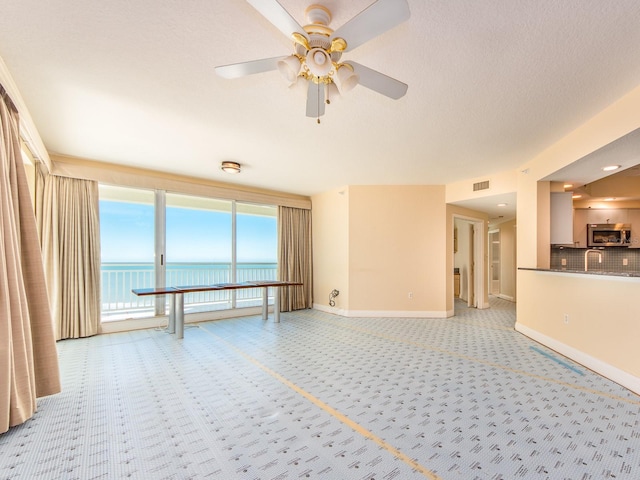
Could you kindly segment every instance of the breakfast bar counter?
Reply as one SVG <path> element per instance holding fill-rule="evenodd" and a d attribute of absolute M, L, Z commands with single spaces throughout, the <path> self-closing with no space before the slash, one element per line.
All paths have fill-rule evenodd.
<path fill-rule="evenodd" d="M 533 268 L 519 267 L 518 270 L 523 270 L 545 272 L 559 273 L 572 274 L 587 275 L 610 276 L 621 277 L 634 278 L 632 277 L 640 278 L 640 272 L 613 272 L 594 270 L 586 271 L 582 270 L 568 269 L 538 268 Z"/>

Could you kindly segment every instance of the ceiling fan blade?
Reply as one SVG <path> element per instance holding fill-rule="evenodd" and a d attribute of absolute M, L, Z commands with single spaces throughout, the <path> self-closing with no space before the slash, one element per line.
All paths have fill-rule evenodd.
<path fill-rule="evenodd" d="M 309 117 L 316 118 L 325 114 L 325 87 L 310 80 L 308 83 L 307 103 L 306 108 L 306 116 Z"/>
<path fill-rule="evenodd" d="M 246 62 L 215 67 L 216 73 L 221 77 L 228 79 L 233 79 L 245 76 L 269 71 L 277 69 L 277 62 L 283 59 L 283 57 L 275 57 L 264 59 Z"/>
<path fill-rule="evenodd" d="M 308 39 L 308 36 L 303 28 L 277 0 L 247 0 L 252 6 L 276 27 L 289 38 L 295 32 L 299 33 Z"/>
<path fill-rule="evenodd" d="M 378 0 L 372 4 L 334 32 L 332 38 L 340 37 L 346 40 L 347 44 L 346 51 L 352 50 L 366 42 L 409 19 L 410 17 L 410 12 L 407 0 Z"/>
<path fill-rule="evenodd" d="M 355 62 L 349 61 L 348 63 L 353 67 L 355 72 L 359 77 L 359 84 L 367 88 L 393 99 L 398 99 L 405 95 L 409 86 L 404 83 Z"/>

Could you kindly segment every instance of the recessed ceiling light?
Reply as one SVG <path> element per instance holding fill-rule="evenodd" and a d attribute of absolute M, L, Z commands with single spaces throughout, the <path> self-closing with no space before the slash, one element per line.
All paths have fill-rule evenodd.
<path fill-rule="evenodd" d="M 611 171 L 616 170 L 621 167 L 620 166 L 620 165 L 612 165 L 603 167 L 602 166 L 602 170 L 605 171 Z"/>
<path fill-rule="evenodd" d="M 508 205 L 507 203 L 500 203 L 496 205 L 499 207 L 504 207 Z"/>

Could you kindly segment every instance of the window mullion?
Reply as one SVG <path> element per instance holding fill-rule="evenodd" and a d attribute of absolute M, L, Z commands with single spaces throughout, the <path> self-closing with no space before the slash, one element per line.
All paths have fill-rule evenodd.
<path fill-rule="evenodd" d="M 166 283 L 166 200 L 165 191 L 161 190 L 155 190 L 154 203 L 155 207 L 154 214 L 154 232 L 155 254 L 154 258 L 155 282 L 156 287 L 164 287 Z M 166 315 L 166 299 L 164 295 L 156 296 L 155 305 L 155 315 Z"/>
<path fill-rule="evenodd" d="M 231 201 L 231 237 L 232 235 L 231 244 L 231 282 L 235 283 L 237 280 L 237 248 L 236 243 L 237 239 L 237 235 L 236 208 L 236 201 Z M 232 308 L 237 308 L 237 290 L 231 290 L 232 300 Z"/>

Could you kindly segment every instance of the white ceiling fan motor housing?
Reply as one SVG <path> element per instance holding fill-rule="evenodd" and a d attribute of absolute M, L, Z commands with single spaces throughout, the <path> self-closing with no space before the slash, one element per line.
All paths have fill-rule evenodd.
<path fill-rule="evenodd" d="M 305 13 L 307 20 L 310 24 L 316 24 L 328 26 L 332 18 L 330 10 L 325 7 L 321 5 L 313 4 L 306 8 Z"/>

